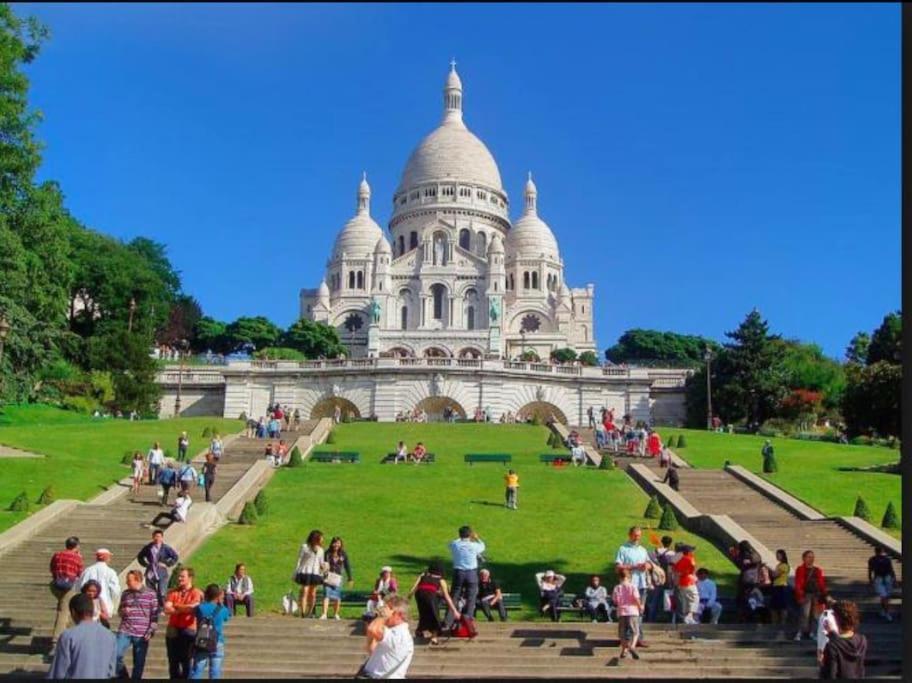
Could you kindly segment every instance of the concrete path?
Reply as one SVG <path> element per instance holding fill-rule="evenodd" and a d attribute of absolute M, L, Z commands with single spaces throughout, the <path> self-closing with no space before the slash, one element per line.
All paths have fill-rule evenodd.
<path fill-rule="evenodd" d="M 44 455 L 30 452 L 7 446 L 0 444 L 0 458 L 44 458 Z"/>

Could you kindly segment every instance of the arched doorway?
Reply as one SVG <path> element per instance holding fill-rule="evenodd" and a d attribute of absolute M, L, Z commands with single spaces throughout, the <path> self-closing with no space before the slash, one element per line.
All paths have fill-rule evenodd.
<path fill-rule="evenodd" d="M 329 397 L 317 402 L 312 409 L 310 419 L 317 419 L 326 417 L 333 418 L 336 406 L 340 406 L 342 418 L 350 417 L 355 418 L 361 418 L 360 412 L 355 404 L 348 400 L 340 397 Z"/>
<path fill-rule="evenodd" d="M 481 352 L 477 349 L 468 347 L 461 349 L 458 353 L 458 359 L 477 359 L 481 358 Z"/>
<path fill-rule="evenodd" d="M 449 358 L 449 354 L 445 350 L 438 347 L 428 347 L 424 352 L 424 358 Z"/>
<path fill-rule="evenodd" d="M 544 401 L 537 401 L 526 404 L 517 411 L 517 419 L 524 421 L 538 417 L 537 418 L 541 424 L 545 424 L 552 416 L 560 423 L 566 425 L 568 421 L 565 414 L 555 405 Z"/>
<path fill-rule="evenodd" d="M 447 407 L 455 413 L 455 417 L 463 419 L 466 417 L 465 411 L 459 403 L 448 397 L 428 397 L 419 401 L 415 408 L 423 410 L 426 414 L 429 422 L 440 422 L 444 421 L 444 412 Z"/>
<path fill-rule="evenodd" d="M 404 347 L 394 347 L 387 350 L 388 357 L 401 358 L 409 358 L 413 357 L 412 352 L 408 349 Z"/>

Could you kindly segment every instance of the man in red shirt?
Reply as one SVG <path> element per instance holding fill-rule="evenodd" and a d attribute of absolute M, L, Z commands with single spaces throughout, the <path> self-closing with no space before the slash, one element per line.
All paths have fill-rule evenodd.
<path fill-rule="evenodd" d="M 693 555 L 695 548 L 684 544 L 680 549 L 682 556 L 673 566 L 677 577 L 677 600 L 679 614 L 687 624 L 697 623 L 695 615 L 699 602 L 696 574 L 696 563 Z"/>
<path fill-rule="evenodd" d="M 192 648 L 196 634 L 196 624 L 195 609 L 204 599 L 203 591 L 193 587 L 194 571 L 189 567 L 183 567 L 178 574 L 178 588 L 169 592 L 164 604 L 164 613 L 169 616 L 166 634 L 166 647 L 169 664 L 169 678 L 174 679 L 186 679 L 190 677 L 192 653 Z"/>
<path fill-rule="evenodd" d="M 74 594 L 74 588 L 84 569 L 84 563 L 79 548 L 80 543 L 78 537 L 72 536 L 65 540 L 65 550 L 59 551 L 52 556 L 49 567 L 51 575 L 50 589 L 57 601 L 56 614 L 52 638 L 51 655 L 52 657 L 59 637 L 68 626 L 69 616 L 69 601 Z"/>
<path fill-rule="evenodd" d="M 795 569 L 795 598 L 800 608 L 799 627 L 794 640 L 800 640 L 802 636 L 810 638 L 814 632 L 816 619 L 820 611 L 820 605 L 826 593 L 826 587 L 823 569 L 815 565 L 815 557 L 813 551 L 807 549 L 802 555 L 802 564 Z"/>

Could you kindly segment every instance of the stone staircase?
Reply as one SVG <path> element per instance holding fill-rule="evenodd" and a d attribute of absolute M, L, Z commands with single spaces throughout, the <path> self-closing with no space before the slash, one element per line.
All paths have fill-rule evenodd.
<path fill-rule="evenodd" d="M 704 678 L 711 677 L 816 678 L 814 646 L 809 640 L 797 643 L 789 638 L 793 634 L 771 626 L 750 625 L 698 626 L 649 625 L 649 648 L 641 649 L 641 661 L 617 660 L 618 645 L 616 624 L 479 623 L 480 634 L 474 641 L 444 640 L 436 648 L 418 644 L 408 675 L 412 678 L 577 678 L 590 677 L 621 678 Z M 249 619 L 239 616 L 226 625 L 225 678 L 351 678 L 364 659 L 363 623 L 348 621 L 322 621 L 273 616 Z M 864 629 L 869 641 L 868 676 L 900 676 L 901 638 L 899 631 L 872 624 Z M 145 672 L 146 679 L 168 677 L 164 639 L 160 634 L 153 639 Z M 17 675 L 41 674 L 47 667 L 28 662 L 17 671 Z M 6 667 L 0 653 L 0 666 Z"/>
<path fill-rule="evenodd" d="M 50 523 L 30 538 L 5 552 L 0 559 L 0 673 L 20 671 L 47 671 L 47 666 L 41 656 L 49 650 L 56 604 L 48 588 L 49 577 L 48 564 L 53 553 L 63 548 L 64 539 L 72 535 L 79 536 L 86 566 L 94 562 L 94 549 L 104 546 L 113 551 L 111 566 L 119 573 L 131 563 L 142 546 L 151 539 L 151 530 L 142 526 L 167 507 L 160 506 L 156 493 L 158 486 L 143 485 L 138 496 L 128 492 L 107 505 L 81 504 L 71 513 Z M 266 441 L 253 439 L 236 438 L 227 443 L 216 473 L 216 480 L 212 490 L 212 501 L 217 502 L 262 456 Z M 291 444 L 298 435 L 308 434 L 317 422 L 301 424 L 300 432 L 290 432 L 286 441 Z M 190 492 L 195 503 L 190 512 L 192 519 L 196 505 L 204 501 L 203 489 L 195 489 Z"/>

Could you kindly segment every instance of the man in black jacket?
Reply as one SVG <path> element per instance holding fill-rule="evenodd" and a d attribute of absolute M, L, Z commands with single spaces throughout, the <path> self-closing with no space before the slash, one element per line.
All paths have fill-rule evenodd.
<path fill-rule="evenodd" d="M 146 584 L 156 592 L 161 607 L 163 605 L 168 583 L 169 574 L 168 569 L 176 564 L 179 559 L 177 552 L 170 546 L 164 543 L 162 530 L 156 529 L 153 533 L 151 542 L 143 547 L 139 552 L 136 559 L 145 569 L 145 576 Z"/>

